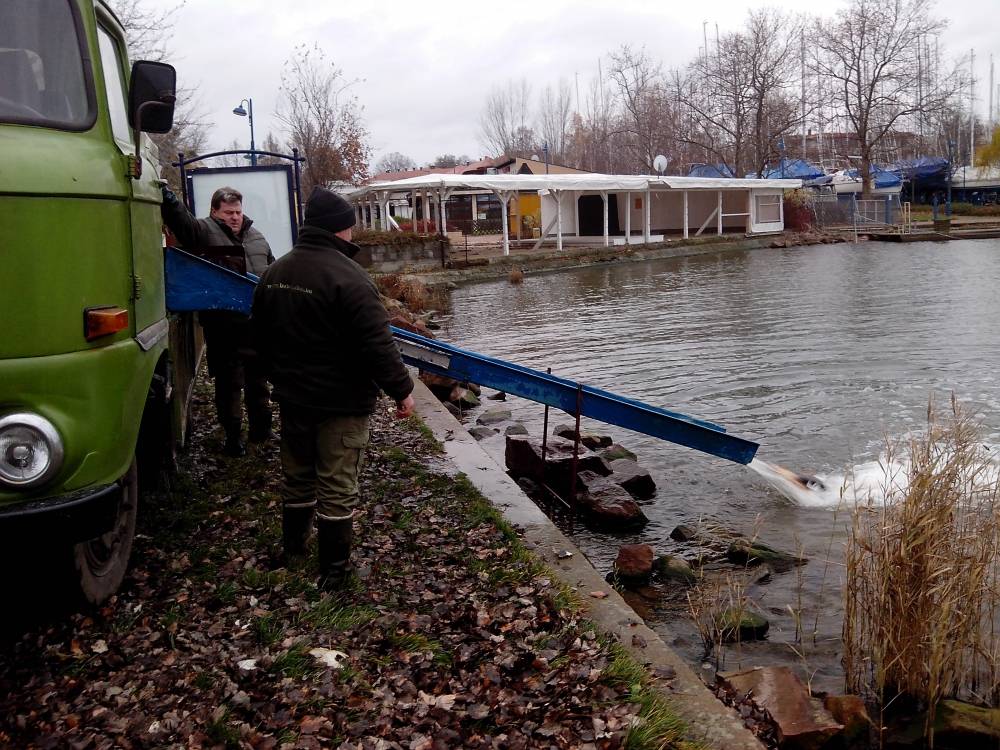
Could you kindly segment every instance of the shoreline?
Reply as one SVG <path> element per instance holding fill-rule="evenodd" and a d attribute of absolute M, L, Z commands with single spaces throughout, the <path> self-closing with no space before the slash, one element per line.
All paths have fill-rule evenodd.
<path fill-rule="evenodd" d="M 468 266 L 460 257 L 462 252 L 454 247 L 450 252 L 456 257 L 451 268 L 428 270 L 417 269 L 403 272 L 402 276 L 419 278 L 425 285 L 432 287 L 506 278 L 514 268 L 526 273 L 554 272 L 589 266 L 648 261 L 679 257 L 727 253 L 766 248 L 787 248 L 847 242 L 842 234 L 825 232 L 786 233 L 750 237 L 715 237 L 664 242 L 624 247 L 596 247 L 582 246 L 564 247 L 562 251 L 545 249 L 530 253 L 514 252 L 509 255 L 480 254 L 470 260 Z"/>

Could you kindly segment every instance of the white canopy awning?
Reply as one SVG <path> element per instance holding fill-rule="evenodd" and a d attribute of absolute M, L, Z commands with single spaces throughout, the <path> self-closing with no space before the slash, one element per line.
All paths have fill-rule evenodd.
<path fill-rule="evenodd" d="M 801 187 L 801 179 L 787 179 L 712 178 L 644 175 L 609 175 L 596 174 L 564 174 L 532 175 L 510 174 L 484 175 L 430 174 L 393 181 L 373 183 L 361 187 L 348 196 L 356 200 L 373 193 L 398 193 L 427 190 L 456 189 L 495 191 L 513 191 L 566 190 L 586 192 L 612 191 L 679 190 L 736 190 L 759 189 L 793 189 Z"/>

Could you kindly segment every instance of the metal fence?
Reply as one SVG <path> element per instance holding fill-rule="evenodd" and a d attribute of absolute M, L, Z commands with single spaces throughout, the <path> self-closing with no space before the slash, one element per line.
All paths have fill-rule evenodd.
<path fill-rule="evenodd" d="M 880 198 L 858 199 L 856 195 L 842 196 L 826 194 L 819 194 L 812 199 L 812 207 L 817 226 L 826 229 L 861 229 L 868 230 L 878 228 L 899 228 L 904 217 L 899 195 L 891 195 Z"/>

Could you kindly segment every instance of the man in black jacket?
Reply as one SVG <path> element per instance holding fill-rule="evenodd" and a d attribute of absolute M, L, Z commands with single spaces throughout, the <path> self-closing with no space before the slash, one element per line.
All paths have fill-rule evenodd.
<path fill-rule="evenodd" d="M 264 442 L 272 437 L 271 426 L 272 416 L 266 378 L 259 366 L 250 342 L 250 328 L 247 316 L 237 312 L 209 310 L 198 313 L 204 333 L 209 371 L 214 380 L 217 415 L 226 437 L 224 450 L 228 455 L 239 456 L 246 452 L 241 438 L 242 424 L 241 396 L 244 391 L 249 426 L 248 435 L 250 442 Z M 164 187 L 161 214 L 164 222 L 176 237 L 181 247 L 234 271 L 260 276 L 274 259 L 265 237 L 242 212 L 242 193 L 230 187 L 220 188 L 212 195 L 210 217 L 196 219 L 168 188 Z"/>
<path fill-rule="evenodd" d="M 351 259 L 360 249 L 350 242 L 355 216 L 352 206 L 336 193 L 317 186 L 309 198 L 296 246 L 266 270 L 253 296 L 252 319 L 258 350 L 265 362 L 280 408 L 283 487 L 283 545 L 286 556 L 304 554 L 315 510 L 321 580 L 327 589 L 341 588 L 352 569 L 350 563 L 354 511 L 358 502 L 358 474 L 369 435 L 369 421 L 380 390 L 396 401 L 398 419 L 413 412 L 412 383 L 390 331 L 386 312 L 370 276 Z"/>

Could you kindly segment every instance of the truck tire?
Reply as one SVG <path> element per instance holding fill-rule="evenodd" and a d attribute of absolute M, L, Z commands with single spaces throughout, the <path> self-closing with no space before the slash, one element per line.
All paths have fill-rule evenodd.
<path fill-rule="evenodd" d="M 85 602 L 94 605 L 102 604 L 119 589 L 127 570 L 135 533 L 139 496 L 139 488 L 137 463 L 134 459 L 127 472 L 119 481 L 122 491 L 114 526 L 109 532 L 99 537 L 75 544 L 72 550 L 74 577 L 80 595 Z"/>

